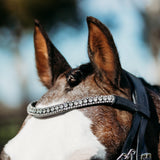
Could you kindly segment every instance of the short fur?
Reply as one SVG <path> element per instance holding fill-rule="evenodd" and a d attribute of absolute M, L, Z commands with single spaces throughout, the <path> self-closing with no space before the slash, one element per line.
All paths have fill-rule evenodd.
<path fill-rule="evenodd" d="M 36 63 L 39 76 L 42 82 L 50 90 L 37 102 L 37 107 L 42 106 L 46 106 L 55 102 L 59 102 L 59 100 L 65 101 L 69 101 L 90 96 L 114 94 L 132 100 L 131 94 L 134 89 L 127 77 L 125 71 L 121 67 L 118 53 L 111 34 L 104 24 L 92 17 L 88 17 L 87 20 L 89 32 L 88 41 L 88 53 L 90 60 L 89 64 L 82 65 L 78 68 L 72 69 L 64 58 L 53 45 L 39 23 L 36 20 L 34 37 L 35 45 Z M 90 127 L 92 132 L 99 142 L 101 144 L 105 147 L 106 153 L 105 160 L 115 160 L 119 155 L 127 135 L 130 129 L 132 121 L 132 114 L 123 110 L 112 108 L 111 106 L 101 105 L 100 105 L 79 109 L 92 123 Z M 146 138 L 149 150 L 152 154 L 153 160 L 158 160 L 160 157 L 159 128 L 160 112 L 160 88 L 157 86 L 151 86 L 143 80 L 143 83 L 146 88 L 150 105 L 151 117 L 147 127 Z M 7 153 L 3 152 L 1 156 L 2 160 L 6 160 L 5 158 Z M 96 156 L 94 154 L 92 157 L 88 157 L 88 159 L 96 160 Z M 26 125 L 29 120 L 28 118 L 24 125 Z M 77 160 L 83 160 L 79 159 L 77 154 Z"/>

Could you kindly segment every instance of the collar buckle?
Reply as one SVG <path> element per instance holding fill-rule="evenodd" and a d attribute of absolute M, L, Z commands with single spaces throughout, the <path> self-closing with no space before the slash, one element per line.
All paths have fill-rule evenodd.
<path fill-rule="evenodd" d="M 116 159 L 119 160 L 133 160 L 134 156 L 136 153 L 137 152 L 133 149 L 130 149 L 128 153 L 126 154 L 127 153 L 123 153 Z"/>
<path fill-rule="evenodd" d="M 152 160 L 152 154 L 150 153 L 143 153 L 145 154 L 141 154 L 141 159 L 139 160 Z"/>

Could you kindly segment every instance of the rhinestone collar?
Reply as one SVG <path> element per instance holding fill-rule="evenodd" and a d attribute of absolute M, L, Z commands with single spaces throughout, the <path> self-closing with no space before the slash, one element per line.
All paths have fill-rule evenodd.
<path fill-rule="evenodd" d="M 35 107 L 37 102 L 30 103 L 27 108 L 27 112 L 28 114 L 33 116 L 37 118 L 46 118 L 51 116 L 55 116 L 72 110 L 75 109 L 82 108 L 88 106 L 99 104 L 107 104 L 111 105 L 114 104 L 115 100 L 115 96 L 113 95 L 103 95 L 99 96 L 89 97 L 77 100 L 71 101 L 56 105 L 47 107 L 45 108 L 37 108 Z"/>

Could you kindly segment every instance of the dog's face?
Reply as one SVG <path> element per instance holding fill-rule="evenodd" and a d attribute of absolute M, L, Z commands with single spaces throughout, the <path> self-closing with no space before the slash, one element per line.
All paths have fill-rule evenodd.
<path fill-rule="evenodd" d="M 98 105 L 72 111 L 56 117 L 52 117 L 48 119 L 37 119 L 33 117 L 27 118 L 23 127 L 16 137 L 14 138 L 5 146 L 4 151 L 11 160 L 29 160 L 44 159 L 48 160 L 52 159 L 59 160 L 88 160 L 92 159 L 96 160 L 113 159 L 118 155 L 123 143 L 130 128 L 132 116 L 128 112 L 115 109 L 105 105 Z M 82 65 L 73 70 L 68 63 L 51 42 L 40 24 L 36 20 L 34 39 L 36 58 L 36 63 L 39 77 L 43 84 L 50 90 L 40 99 L 36 105 L 37 108 L 41 108 L 73 100 L 91 96 L 113 94 L 130 99 L 130 87 L 126 77 L 121 68 L 117 50 L 114 43 L 112 36 L 107 28 L 103 24 L 93 17 L 87 18 L 89 31 L 88 42 L 88 53 L 90 60 L 89 64 Z"/>

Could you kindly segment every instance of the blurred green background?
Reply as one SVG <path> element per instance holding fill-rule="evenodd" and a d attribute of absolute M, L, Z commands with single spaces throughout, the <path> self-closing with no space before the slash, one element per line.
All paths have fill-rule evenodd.
<path fill-rule="evenodd" d="M 0 82 L 0 151 L 10 138 L 14 137 L 22 124 L 24 119 L 27 115 L 26 108 L 30 101 L 40 98 L 46 91 L 39 81 L 36 72 L 34 57 L 33 35 L 34 25 L 34 19 L 38 19 L 42 23 L 53 42 L 73 67 L 75 67 L 83 63 L 88 62 L 87 51 L 87 34 L 86 16 L 94 16 L 100 20 L 108 26 L 112 33 L 119 52 L 122 65 L 125 69 L 137 75 L 145 78 L 148 82 L 153 83 L 160 84 L 160 30 L 160 0 L 116 0 L 112 1 L 108 0 L 58 0 L 47 0 L 43 1 L 35 0 L 0 0 L 0 75 L 1 73 Z"/>

